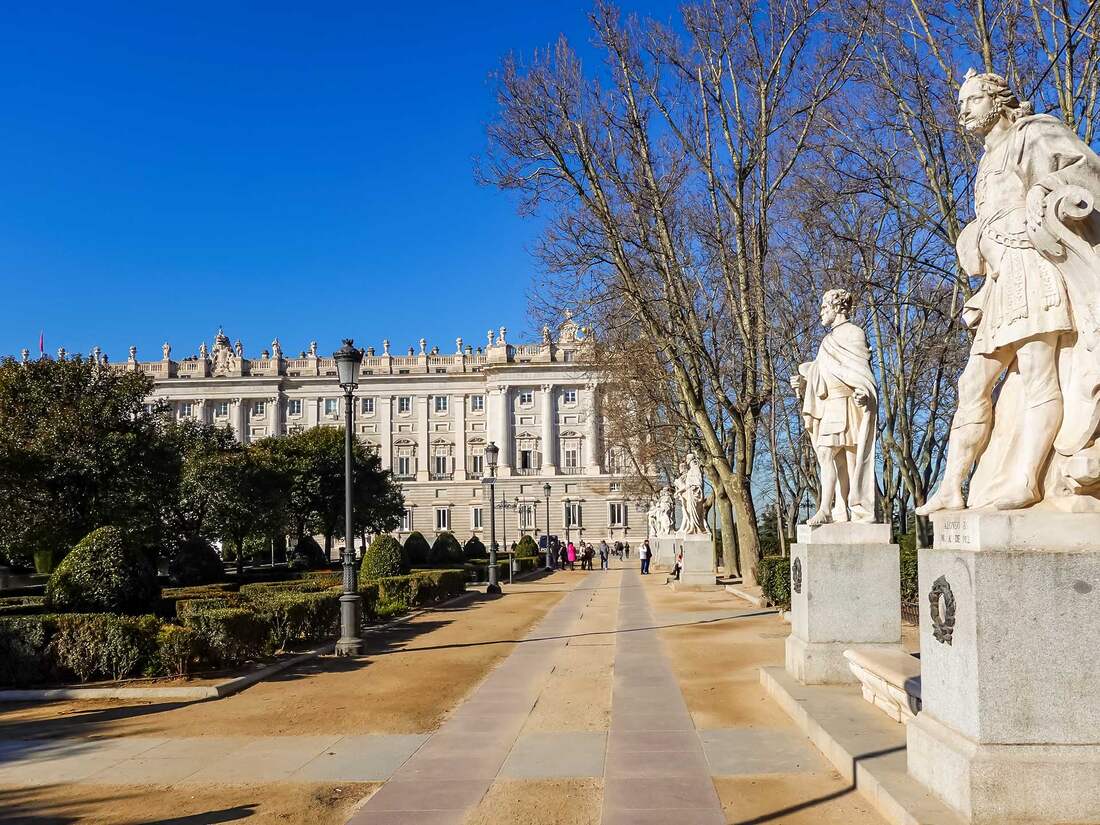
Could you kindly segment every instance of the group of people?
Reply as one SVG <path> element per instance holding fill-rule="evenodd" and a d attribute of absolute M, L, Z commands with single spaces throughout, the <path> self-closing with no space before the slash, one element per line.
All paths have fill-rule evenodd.
<path fill-rule="evenodd" d="M 608 540 L 601 540 L 598 546 L 582 541 L 576 544 L 572 541 L 560 542 L 553 536 L 550 541 L 550 566 L 562 569 L 576 570 L 576 563 L 580 562 L 580 570 L 593 570 L 595 561 L 598 556 L 601 570 L 608 570 L 610 558 L 614 556 L 622 560 L 629 560 L 631 549 L 629 541 L 615 541 L 609 545 Z M 638 550 L 642 574 L 648 574 L 652 552 L 647 538 Z"/>

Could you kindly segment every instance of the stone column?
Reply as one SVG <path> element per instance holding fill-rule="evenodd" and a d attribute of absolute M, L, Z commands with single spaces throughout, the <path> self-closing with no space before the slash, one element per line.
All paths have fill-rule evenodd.
<path fill-rule="evenodd" d="M 455 447 L 454 476 L 456 480 L 465 480 L 466 474 L 466 405 L 469 398 L 466 394 L 452 396 L 452 403 L 455 404 L 454 415 L 454 441 Z"/>
<path fill-rule="evenodd" d="M 1033 822 L 1058 823 L 1095 821 L 1100 806 L 1100 705 L 1095 697 L 1100 678 L 1100 550 L 1100 514 L 1032 510 L 1018 511 L 943 511 L 933 514 L 934 548 L 919 550 L 921 685 L 922 711 L 906 725 L 908 773 L 971 823 Z"/>
<path fill-rule="evenodd" d="M 238 400 L 239 428 L 240 435 L 239 439 L 242 444 L 246 444 L 250 443 L 250 439 L 251 400 L 246 398 Z"/>
<path fill-rule="evenodd" d="M 542 413 L 542 463 L 541 474 L 546 475 L 556 475 L 557 471 L 556 401 L 556 389 L 554 384 L 545 384 L 541 387 L 543 396 Z"/>
<path fill-rule="evenodd" d="M 596 475 L 601 474 L 602 456 L 602 447 L 599 436 L 599 414 L 598 391 L 595 384 L 590 383 L 585 386 L 588 403 L 586 413 L 585 465 L 587 474 Z"/>
<path fill-rule="evenodd" d="M 505 385 L 497 389 L 500 395 L 499 404 L 499 433 L 500 441 L 496 442 L 500 449 L 498 463 L 498 476 L 505 477 L 513 475 L 514 457 L 514 444 L 513 421 L 514 415 L 511 386 Z"/>
<path fill-rule="evenodd" d="M 890 542 L 890 524 L 844 522 L 816 526 L 798 525 L 798 542 L 791 547 L 791 632 L 786 641 L 786 670 L 804 684 L 837 684 L 858 682 L 843 654 L 845 649 L 858 645 L 898 650 L 901 642 L 899 549 Z"/>
<path fill-rule="evenodd" d="M 378 427 L 380 459 L 383 471 L 392 469 L 393 460 L 392 449 L 393 395 L 382 395 L 377 398 L 378 412 Z"/>
<path fill-rule="evenodd" d="M 322 402 L 320 398 L 316 397 L 303 399 L 303 413 L 306 428 L 313 428 L 319 425 L 320 418 L 320 406 Z"/>
<path fill-rule="evenodd" d="M 431 460 L 430 449 L 430 428 L 428 407 L 430 398 L 427 394 L 416 397 L 418 438 L 418 459 L 416 476 L 418 481 L 427 481 L 430 477 Z"/>
<path fill-rule="evenodd" d="M 239 443 L 243 443 L 243 435 L 241 431 L 241 421 L 240 408 L 243 400 L 239 398 L 233 398 L 229 400 L 229 408 L 228 425 Z"/>
<path fill-rule="evenodd" d="M 195 417 L 198 422 L 202 424 L 208 423 L 208 403 L 206 399 L 202 399 L 195 402 Z"/>
<path fill-rule="evenodd" d="M 278 394 L 268 399 L 269 408 L 268 409 L 268 434 L 271 436 L 277 436 L 281 435 L 281 428 L 280 426 L 281 420 L 280 397 Z"/>

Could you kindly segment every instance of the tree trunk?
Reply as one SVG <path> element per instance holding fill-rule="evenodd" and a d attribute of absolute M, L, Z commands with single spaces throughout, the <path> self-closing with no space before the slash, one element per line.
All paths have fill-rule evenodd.
<path fill-rule="evenodd" d="M 759 558 L 759 543 L 757 534 L 755 509 L 747 479 L 736 473 L 733 477 L 733 489 L 728 491 L 733 507 L 736 522 L 739 563 L 743 585 L 754 586 L 758 583 L 755 576 L 755 566 Z"/>
<path fill-rule="evenodd" d="M 720 524 L 723 561 L 726 576 L 733 577 L 740 574 L 740 562 L 738 554 L 737 527 L 731 501 L 722 488 L 716 488 L 715 502 Z"/>
<path fill-rule="evenodd" d="M 236 548 L 236 572 L 238 581 L 242 581 L 244 568 L 243 561 L 243 538 L 241 541 L 235 542 Z"/>

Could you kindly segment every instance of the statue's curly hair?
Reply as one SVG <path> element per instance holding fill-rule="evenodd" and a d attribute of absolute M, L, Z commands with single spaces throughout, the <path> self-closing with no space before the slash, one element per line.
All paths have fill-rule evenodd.
<path fill-rule="evenodd" d="M 1033 105 L 1027 101 L 1021 102 L 1004 77 L 994 73 L 979 73 L 971 67 L 964 76 L 963 83 L 973 80 L 979 83 L 982 91 L 990 95 L 1003 113 L 1012 121 L 1034 113 Z"/>
<path fill-rule="evenodd" d="M 824 294 L 822 298 L 822 303 L 827 303 L 831 305 L 834 310 L 847 316 L 851 315 L 854 309 L 855 299 L 853 295 L 847 290 L 837 288 L 828 290 Z"/>

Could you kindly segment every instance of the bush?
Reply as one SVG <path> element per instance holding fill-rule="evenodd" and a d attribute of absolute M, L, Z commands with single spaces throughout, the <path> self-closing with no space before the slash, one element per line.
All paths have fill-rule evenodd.
<path fill-rule="evenodd" d="M 914 549 L 903 549 L 899 549 L 900 557 L 900 577 L 901 599 L 905 602 L 916 603 L 919 599 L 918 570 L 918 552 Z"/>
<path fill-rule="evenodd" d="M 44 597 L 39 596 L 13 596 L 0 598 L 0 616 L 35 615 L 47 612 Z"/>
<path fill-rule="evenodd" d="M 374 538 L 365 553 L 358 573 L 360 583 L 368 582 L 380 578 L 399 575 L 404 572 L 403 553 L 400 543 L 394 538 L 387 534 L 380 534 Z"/>
<path fill-rule="evenodd" d="M 156 656 L 158 673 L 170 676 L 184 676 L 189 674 L 194 663 L 200 652 L 200 637 L 193 628 L 177 625 L 167 624 L 162 626 L 156 638 L 157 651 Z"/>
<path fill-rule="evenodd" d="M 472 536 L 466 542 L 464 546 L 464 554 L 466 559 L 477 558 L 482 558 L 486 556 L 487 551 L 485 546 L 477 536 Z"/>
<path fill-rule="evenodd" d="M 55 554 L 53 550 L 34 550 L 33 557 L 35 572 L 42 575 L 47 575 L 52 573 L 55 568 Z"/>
<path fill-rule="evenodd" d="M 776 555 L 762 557 L 757 563 L 755 569 L 756 577 L 765 597 L 772 604 L 788 610 L 791 602 L 791 557 Z"/>
<path fill-rule="evenodd" d="M 466 578 L 465 570 L 460 569 L 450 569 L 446 570 L 429 571 L 422 574 L 432 585 L 432 589 L 430 593 L 430 598 L 436 601 L 440 601 L 452 598 L 465 592 Z"/>
<path fill-rule="evenodd" d="M 430 552 L 430 548 L 424 536 L 418 531 L 413 531 L 406 539 L 403 546 L 406 562 L 410 567 L 427 564 Z"/>
<path fill-rule="evenodd" d="M 359 585 L 358 591 L 362 601 L 362 612 L 363 618 L 367 621 L 374 621 L 378 619 L 379 599 L 379 588 L 377 584 L 373 583 Z"/>
<path fill-rule="evenodd" d="M 292 550 L 289 565 L 294 568 L 312 570 L 326 568 L 329 562 L 323 550 L 316 540 L 309 536 L 301 536 Z"/>
<path fill-rule="evenodd" d="M 211 544 L 199 536 L 182 540 L 176 547 L 168 564 L 168 574 L 173 586 L 182 587 L 209 584 L 224 580 L 226 574 L 223 562 Z"/>
<path fill-rule="evenodd" d="M 95 676 L 117 681 L 140 672 L 155 673 L 157 668 L 157 638 L 161 628 L 161 622 L 154 616 L 135 617 L 112 614 L 66 614 L 58 617 L 56 634 L 50 643 L 50 650 L 60 667 L 75 674 L 83 683 Z"/>
<path fill-rule="evenodd" d="M 340 594 L 336 592 L 290 592 L 271 589 L 267 591 L 248 595 L 248 607 L 269 625 L 272 640 L 278 649 L 284 649 L 291 641 L 329 638 L 335 634 L 340 607 Z"/>
<path fill-rule="evenodd" d="M 276 592 L 301 593 L 314 593 L 327 591 L 337 587 L 343 588 L 338 578 L 333 580 L 318 578 L 281 582 L 270 582 L 245 584 L 240 587 L 240 594 L 249 599 L 261 594 Z"/>
<path fill-rule="evenodd" d="M 434 565 L 442 565 L 450 563 L 461 563 L 464 559 L 463 549 L 453 534 L 447 531 L 438 533 L 428 555 L 428 563 Z"/>
<path fill-rule="evenodd" d="M 538 555 L 538 547 L 534 539 L 529 535 L 524 534 L 521 538 L 516 547 L 516 555 L 519 557 L 534 557 Z"/>
<path fill-rule="evenodd" d="M 49 645 L 56 632 L 58 615 L 42 615 L 30 617 L 0 617 L 0 684 L 11 685 L 18 687 L 50 681 L 57 674 L 53 659 L 49 654 Z"/>
<path fill-rule="evenodd" d="M 214 665 L 230 665 L 257 658 L 268 652 L 270 635 L 270 628 L 267 622 L 250 609 L 239 607 L 211 606 L 188 610 L 184 618 L 185 626 L 192 628 L 199 637 L 202 655 Z M 182 607 L 194 603 L 182 603 Z"/>
<path fill-rule="evenodd" d="M 160 591 L 155 569 L 144 554 L 132 545 L 119 529 L 112 527 L 102 527 L 93 531 L 74 547 L 52 574 L 46 588 L 46 602 L 51 608 L 66 612 L 110 612 L 137 614 L 151 610 L 157 607 Z"/>

